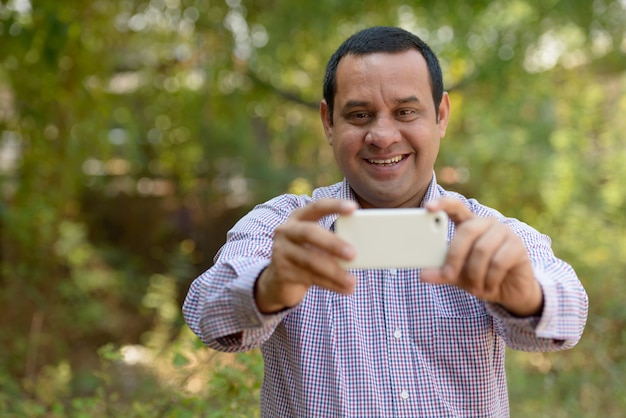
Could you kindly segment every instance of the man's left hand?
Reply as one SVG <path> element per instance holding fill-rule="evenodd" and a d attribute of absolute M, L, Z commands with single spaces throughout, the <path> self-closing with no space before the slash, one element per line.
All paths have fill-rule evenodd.
<path fill-rule="evenodd" d="M 499 304 L 512 314 L 521 317 L 540 315 L 543 308 L 543 295 L 541 287 L 535 278 L 531 262 L 523 242 L 510 228 L 494 219 L 477 217 L 459 200 L 447 198 L 429 202 L 426 206 L 429 211 L 444 210 L 456 225 L 456 233 L 452 241 L 443 267 L 439 269 L 423 269 L 421 277 L 424 282 L 435 284 L 447 284 L 459 287 L 481 299 Z"/>

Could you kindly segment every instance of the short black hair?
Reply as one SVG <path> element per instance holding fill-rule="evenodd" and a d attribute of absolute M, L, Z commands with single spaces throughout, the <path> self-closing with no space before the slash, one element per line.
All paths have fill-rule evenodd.
<path fill-rule="evenodd" d="M 323 86 L 323 96 L 328 106 L 330 118 L 332 123 L 334 104 L 334 98 L 336 91 L 336 73 L 340 60 L 347 55 L 353 55 L 358 56 L 384 52 L 390 53 L 404 52 L 415 48 L 425 59 L 429 71 L 432 94 L 436 115 L 442 99 L 444 90 L 442 73 L 438 58 L 428 45 L 417 36 L 410 32 L 400 28 L 384 26 L 377 26 L 359 31 L 344 41 L 331 57 L 327 63 Z"/>

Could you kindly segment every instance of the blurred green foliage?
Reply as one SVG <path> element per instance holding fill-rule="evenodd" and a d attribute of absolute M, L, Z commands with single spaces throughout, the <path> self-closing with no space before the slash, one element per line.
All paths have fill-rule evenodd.
<path fill-rule="evenodd" d="M 325 143 L 317 113 L 325 62 L 341 41 L 356 30 L 371 25 L 400 25 L 421 35 L 440 56 L 453 106 L 452 121 L 436 169 L 441 183 L 537 227 L 552 237 L 556 253 L 574 265 L 590 296 L 590 319 L 581 343 L 571 351 L 549 354 L 509 353 L 507 364 L 512 416 L 565 417 L 618 417 L 626 410 L 626 313 L 622 301 L 625 291 L 626 119 L 626 14 L 623 0 L 412 1 L 352 2 L 327 0 L 305 3 L 287 1 L 205 0 L 42 1 L 0 0 L 0 345 L 0 416 L 94 417 L 257 416 L 262 364 L 258 351 L 232 357 L 205 351 L 183 324 L 179 308 L 191 280 L 209 266 L 229 227 L 253 204 L 288 190 L 302 192 L 340 179 L 330 148 Z"/>

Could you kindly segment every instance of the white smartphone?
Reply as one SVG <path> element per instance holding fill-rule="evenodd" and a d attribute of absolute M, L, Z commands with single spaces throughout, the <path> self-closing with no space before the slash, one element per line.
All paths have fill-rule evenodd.
<path fill-rule="evenodd" d="M 439 267 L 443 266 L 448 248 L 448 216 L 444 211 L 430 212 L 421 208 L 398 208 L 396 209 L 364 209 L 356 210 L 353 214 L 339 217 L 335 223 L 335 233 L 355 248 L 356 256 L 352 261 L 340 260 L 340 264 L 346 268 L 410 268 Z"/>

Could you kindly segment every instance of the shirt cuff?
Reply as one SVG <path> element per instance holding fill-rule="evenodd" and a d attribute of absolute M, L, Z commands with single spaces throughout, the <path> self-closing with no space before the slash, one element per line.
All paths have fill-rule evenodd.
<path fill-rule="evenodd" d="M 501 305 L 489 302 L 486 303 L 486 308 L 490 314 L 504 322 L 509 324 L 514 323 L 519 326 L 533 331 L 537 337 L 544 338 L 554 338 L 557 331 L 556 327 L 557 323 L 557 292 L 555 284 L 544 270 L 537 267 L 533 267 L 535 278 L 539 283 L 543 294 L 543 309 L 540 316 L 519 317 L 512 314 L 505 309 Z"/>
<path fill-rule="evenodd" d="M 543 338 L 556 338 L 558 335 L 558 293 L 556 284 L 545 270 L 535 267 L 535 276 L 542 289 L 543 295 L 543 311 L 535 330 L 537 336 Z"/>
<path fill-rule="evenodd" d="M 262 272 L 269 264 L 266 260 L 262 262 L 251 266 L 239 275 L 237 279 L 231 282 L 230 289 L 232 293 L 231 303 L 233 304 L 232 308 L 235 313 L 241 329 L 246 329 L 259 328 L 278 324 L 290 310 L 290 309 L 273 314 L 264 314 L 259 311 L 254 296 L 254 289 L 256 281 Z"/>

